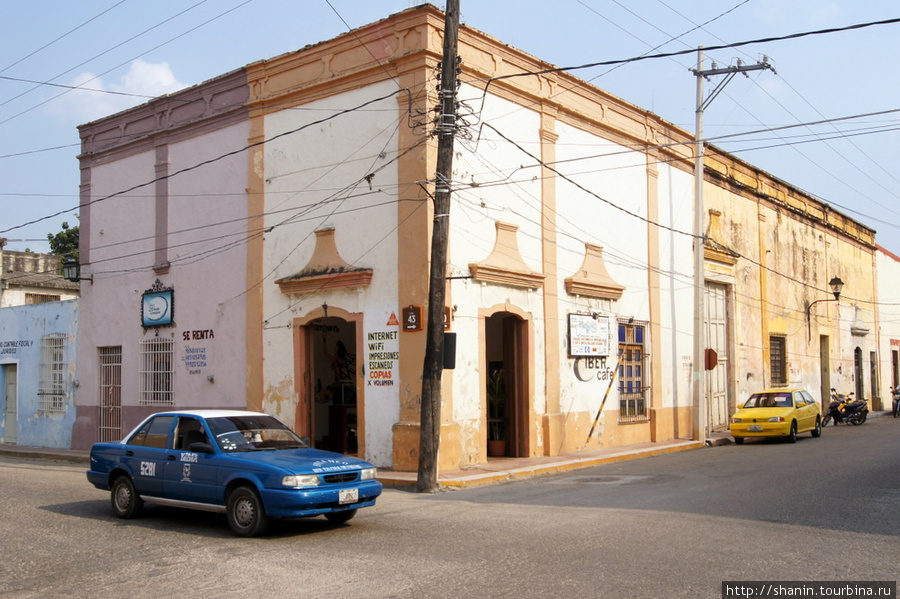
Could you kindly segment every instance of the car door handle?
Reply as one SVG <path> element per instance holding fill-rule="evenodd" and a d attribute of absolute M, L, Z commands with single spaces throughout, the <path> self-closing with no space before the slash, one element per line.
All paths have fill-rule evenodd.
<path fill-rule="evenodd" d="M 173 461 L 177 460 L 177 456 L 171 454 L 167 456 L 167 458 L 169 461 Z"/>
<path fill-rule="evenodd" d="M 131 450 L 127 450 L 126 453 L 127 456 L 134 456 L 134 452 Z"/>

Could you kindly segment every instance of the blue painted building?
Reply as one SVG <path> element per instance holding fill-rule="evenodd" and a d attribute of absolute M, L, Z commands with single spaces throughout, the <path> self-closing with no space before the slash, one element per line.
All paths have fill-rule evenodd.
<path fill-rule="evenodd" d="M 0 408 L 0 439 L 3 443 L 34 447 L 70 448 L 75 414 L 76 332 L 79 300 L 68 300 L 0 308 Z"/>

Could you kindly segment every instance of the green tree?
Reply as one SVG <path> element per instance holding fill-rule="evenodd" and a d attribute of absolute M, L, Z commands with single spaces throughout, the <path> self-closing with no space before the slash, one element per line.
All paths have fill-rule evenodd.
<path fill-rule="evenodd" d="M 79 226 L 70 227 L 67 222 L 62 222 L 62 231 L 55 234 L 48 234 L 47 238 L 49 242 L 51 254 L 65 257 L 72 257 L 77 260 L 79 256 L 78 250 L 79 246 Z"/>

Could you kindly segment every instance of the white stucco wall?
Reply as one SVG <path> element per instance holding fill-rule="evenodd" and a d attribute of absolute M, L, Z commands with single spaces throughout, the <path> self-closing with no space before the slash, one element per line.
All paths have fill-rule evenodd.
<path fill-rule="evenodd" d="M 78 298 L 78 294 L 66 291 L 66 290 L 43 287 L 17 287 L 4 288 L 0 294 L 0 308 L 26 305 L 27 295 L 32 294 L 43 296 L 52 295 L 59 295 L 59 301 L 66 301 Z"/>
<path fill-rule="evenodd" d="M 557 178 L 557 217 L 560 278 L 576 274 L 584 259 L 585 242 L 603 247 L 603 259 L 610 277 L 625 288 L 621 298 L 615 301 L 574 297 L 566 293 L 560 280 L 561 315 L 577 312 L 594 312 L 609 317 L 610 341 L 608 367 L 614 369 L 616 364 L 618 318 L 649 321 L 647 266 L 648 262 L 647 185 L 646 159 L 645 155 L 560 122 L 557 126 L 557 169 L 566 176 Z M 561 409 L 573 412 L 595 412 L 609 384 L 609 380 L 579 380 L 574 373 L 574 359 L 568 357 L 566 321 L 559 322 L 561 345 Z M 608 411 L 618 411 L 615 389 L 603 408 Z M 645 330 L 648 352 L 651 342 L 649 327 Z"/>
<path fill-rule="evenodd" d="M 497 237 L 496 222 L 517 225 L 516 238 L 520 256 L 528 270 L 539 273 L 544 271 L 541 232 L 541 191 L 540 170 L 528 156 L 490 129 L 473 127 L 468 130 L 476 139 L 457 138 L 455 146 L 451 215 L 450 276 L 469 276 L 469 264 L 485 262 L 491 254 Z M 544 346 L 544 306 L 540 291 L 490 284 L 485 285 L 468 279 L 453 280 L 450 300 L 454 309 L 453 329 L 457 334 L 457 365 L 453 372 L 453 418 L 463 424 L 463 446 L 477 444 L 471 439 L 485 437 L 486 431 L 479 429 L 484 408 L 480 358 L 483 351 L 479 334 L 479 309 L 509 305 L 529 315 L 532 324 L 533 360 L 529 365 L 534 382 L 531 396 L 532 408 L 537 415 L 546 413 Z M 540 155 L 540 115 L 536 112 L 492 95 L 481 104 L 481 92 L 462 85 L 459 96 L 470 105 L 480 107 L 480 117 L 535 155 Z"/>
<path fill-rule="evenodd" d="M 363 338 L 373 331 L 385 331 L 391 314 L 398 312 L 397 283 L 398 255 L 396 232 L 398 224 L 397 203 L 405 197 L 397 182 L 398 130 L 409 125 L 395 96 L 389 95 L 396 84 L 388 81 L 266 116 L 266 137 L 270 138 L 284 132 L 307 127 L 266 144 L 265 166 L 266 227 L 273 227 L 265 237 L 264 328 L 264 375 L 267 396 L 288 397 L 271 407 L 284 422 L 294 423 L 298 398 L 295 391 L 293 340 L 290 322 L 325 304 L 353 313 L 365 312 Z M 315 230 L 335 228 L 335 243 L 342 258 L 354 267 L 374 269 L 371 284 L 366 288 L 286 296 L 274 282 L 305 269 L 317 244 Z M 396 387 L 366 387 L 365 404 L 366 459 L 382 467 L 392 462 L 392 427 L 400 418 Z M 389 96 L 367 107 L 309 126 L 313 122 L 381 96 Z M 365 367 L 364 351 L 357 349 L 357 368 Z M 370 184 L 364 177 L 373 173 Z"/>
<path fill-rule="evenodd" d="M 691 391 L 692 373 L 691 368 L 693 345 L 693 297 L 694 279 L 692 238 L 675 231 L 688 232 L 692 230 L 693 176 L 669 164 L 659 163 L 658 196 L 659 223 L 669 229 L 659 228 L 659 255 L 658 259 L 660 288 L 660 338 L 652 341 L 662 361 L 662 407 L 686 407 L 692 404 Z"/>
<path fill-rule="evenodd" d="M 648 202 L 646 156 L 557 120 L 556 131 L 556 187 L 557 288 L 560 320 L 545 324 L 541 292 L 461 280 L 452 282 L 453 328 L 458 334 L 457 369 L 453 372 L 455 420 L 462 422 L 477 420 L 481 410 L 478 333 L 478 309 L 508 302 L 534 316 L 534 410 L 546 414 L 544 326 L 558 326 L 560 366 L 560 409 L 565 413 L 594 412 L 609 383 L 606 379 L 579 380 L 574 373 L 574 360 L 568 357 L 568 314 L 582 311 L 609 316 L 611 360 L 608 367 L 615 368 L 618 318 L 650 319 L 648 269 Z M 481 134 L 476 140 L 458 142 L 454 165 L 454 191 L 452 212 L 451 275 L 468 275 L 468 264 L 485 261 L 494 246 L 496 221 L 518 225 L 517 237 L 520 253 L 527 266 L 538 273 L 544 271 L 541 241 L 541 169 L 533 156 L 541 157 L 540 114 L 491 95 L 481 104 L 480 95 L 463 86 L 461 96 L 472 95 L 481 110 L 481 118 L 518 144 L 519 148 L 488 128 L 471 130 Z M 660 255 L 652 260 L 660 265 L 661 321 L 675 323 L 662 328 L 661 339 L 652 339 L 647 328 L 647 351 L 655 346 L 663 363 L 662 407 L 690 406 L 690 363 L 685 370 L 683 359 L 691 353 L 693 296 L 692 292 L 691 237 L 659 229 Z M 665 164 L 659 164 L 658 223 L 680 231 L 691 231 L 692 175 Z M 585 243 L 603 246 L 605 264 L 612 278 L 626 288 L 620 301 L 571 296 L 565 290 L 564 279 L 576 273 L 584 261 Z M 618 410 L 614 396 L 605 409 Z"/>

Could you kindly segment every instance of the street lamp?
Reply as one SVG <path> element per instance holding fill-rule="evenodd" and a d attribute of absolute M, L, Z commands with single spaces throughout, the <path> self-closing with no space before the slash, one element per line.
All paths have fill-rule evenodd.
<path fill-rule="evenodd" d="M 62 272 L 64 279 L 71 282 L 78 282 L 84 280 L 88 280 L 93 284 L 93 279 L 92 275 L 85 277 L 81 277 L 80 272 L 80 265 L 77 259 L 68 256 L 63 263 Z"/>
<path fill-rule="evenodd" d="M 813 301 L 807 306 L 806 313 L 806 317 L 808 325 L 808 341 L 811 341 L 811 309 L 813 305 L 820 302 L 839 301 L 840 296 L 844 283 L 839 277 L 835 276 L 828 282 L 835 299 L 822 299 Z"/>

